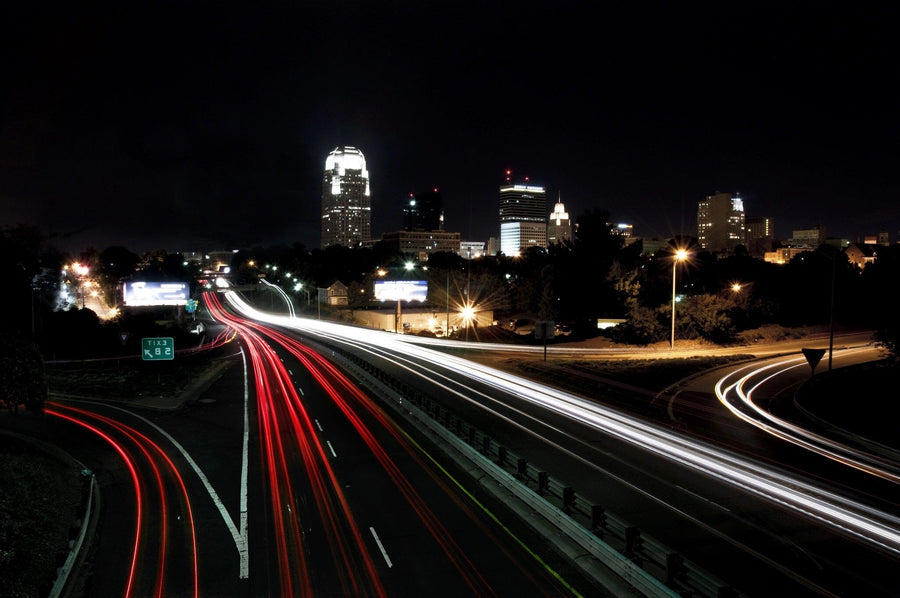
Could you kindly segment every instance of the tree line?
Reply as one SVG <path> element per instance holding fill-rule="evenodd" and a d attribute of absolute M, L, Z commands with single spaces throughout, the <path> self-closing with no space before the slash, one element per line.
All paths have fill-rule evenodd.
<path fill-rule="evenodd" d="M 873 329 L 879 342 L 896 358 L 900 333 L 900 316 L 894 302 L 895 282 L 900 274 L 900 244 L 879 248 L 876 260 L 862 269 L 850 263 L 841 249 L 827 244 L 795 256 L 789 264 L 775 265 L 754 257 L 741 247 L 725 258 L 699 249 L 694 238 L 674 237 L 666 247 L 649 255 L 639 241 L 629 244 L 609 223 L 607 211 L 590 209 L 578 218 L 573 241 L 530 249 L 517 256 L 496 255 L 467 260 L 454 253 L 433 253 L 424 264 L 379 242 L 368 248 L 332 247 L 308 250 L 303 244 L 243 248 L 233 254 L 231 269 L 236 284 L 256 283 L 262 275 L 296 295 L 298 305 L 305 305 L 307 293 L 340 281 L 348 286 L 350 310 L 374 307 L 374 282 L 384 276 L 428 280 L 428 302 L 436 311 L 468 305 L 494 312 L 496 320 L 527 314 L 569 326 L 572 340 L 606 333 L 615 341 L 632 344 L 664 342 L 670 334 L 674 251 L 682 247 L 691 257 L 674 268 L 677 302 L 675 332 L 678 339 L 702 339 L 721 344 L 734 342 L 742 332 L 773 324 L 787 327 L 831 325 L 838 329 Z M 154 334 L 152 318 L 136 313 L 101 323 L 89 309 L 58 309 L 59 273 L 63 265 L 77 259 L 88 266 L 107 296 L 115 296 L 122 281 L 138 272 L 157 279 L 191 281 L 195 297 L 200 272 L 180 254 L 155 250 L 139 255 L 121 246 L 87 250 L 74 257 L 54 249 L 35 227 L 0 227 L 0 274 L 5 283 L 7 299 L 0 330 L 2 368 L 0 398 L 9 405 L 44 400 L 39 363 L 44 359 L 96 355 L 115 350 L 125 323 L 139 334 Z M 624 322 L 604 333 L 597 329 L 597 321 L 608 317 Z M 65 339 L 79 338 L 75 347 Z"/>

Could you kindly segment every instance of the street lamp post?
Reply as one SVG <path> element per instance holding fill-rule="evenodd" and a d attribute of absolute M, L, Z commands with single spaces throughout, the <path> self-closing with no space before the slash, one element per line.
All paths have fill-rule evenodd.
<path fill-rule="evenodd" d="M 683 249 L 678 249 L 675 254 L 673 259 L 672 290 L 671 326 L 671 339 L 670 343 L 671 349 L 674 349 L 675 331 L 675 318 L 676 296 L 676 270 L 677 264 L 687 258 L 687 251 Z"/>
<path fill-rule="evenodd" d="M 449 339 L 450 313 L 450 301 L 449 292 L 450 274 L 449 265 L 446 274 L 446 285 L 445 289 L 446 301 L 446 326 L 444 330 L 444 337 Z"/>

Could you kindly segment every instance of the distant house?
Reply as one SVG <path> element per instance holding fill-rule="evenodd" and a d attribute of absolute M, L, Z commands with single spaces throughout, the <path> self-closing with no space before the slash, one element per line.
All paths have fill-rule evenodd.
<path fill-rule="evenodd" d="M 864 243 L 850 243 L 844 251 L 850 263 L 856 266 L 860 269 L 864 269 L 867 264 L 873 263 L 876 259 L 879 245 Z"/>
<path fill-rule="evenodd" d="M 326 293 L 326 304 L 333 306 L 348 306 L 348 287 L 340 281 L 335 281 L 334 283 L 325 289 Z"/>

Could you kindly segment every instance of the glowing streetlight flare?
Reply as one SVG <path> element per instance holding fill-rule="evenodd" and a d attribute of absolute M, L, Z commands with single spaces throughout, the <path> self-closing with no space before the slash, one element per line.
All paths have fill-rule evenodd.
<path fill-rule="evenodd" d="M 464 326 L 468 327 L 475 319 L 475 308 L 471 305 L 464 305 L 460 311 L 460 315 L 462 318 Z"/>

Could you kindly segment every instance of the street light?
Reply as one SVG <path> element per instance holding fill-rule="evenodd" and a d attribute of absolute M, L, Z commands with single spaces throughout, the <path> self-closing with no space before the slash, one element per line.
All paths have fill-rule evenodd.
<path fill-rule="evenodd" d="M 678 249 L 675 253 L 673 259 L 672 291 L 671 328 L 671 348 L 674 349 L 675 331 L 675 316 L 676 294 L 676 268 L 678 263 L 686 260 L 688 256 L 688 252 L 683 249 Z"/>
<path fill-rule="evenodd" d="M 304 290 L 306 291 L 307 301 L 307 305 L 311 304 L 310 303 L 310 291 L 308 287 L 305 288 L 303 282 L 299 282 L 295 284 L 294 289 L 296 291 L 300 291 Z"/>

